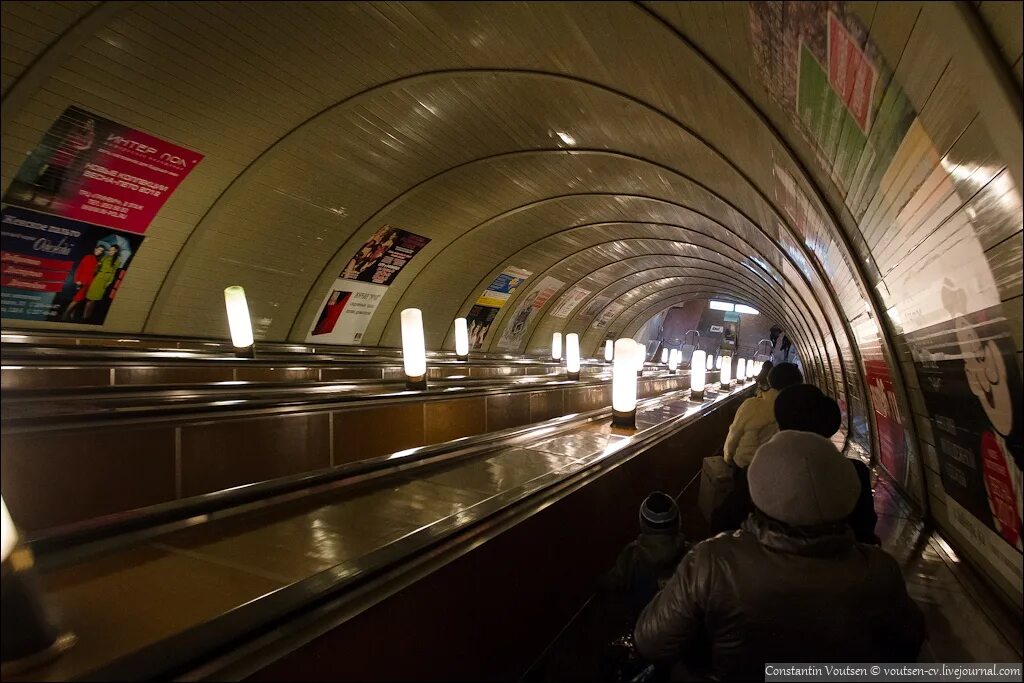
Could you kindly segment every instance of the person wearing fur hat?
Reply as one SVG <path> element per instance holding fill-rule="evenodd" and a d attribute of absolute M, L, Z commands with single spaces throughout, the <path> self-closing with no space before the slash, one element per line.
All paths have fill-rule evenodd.
<path fill-rule="evenodd" d="M 687 554 L 673 576 L 641 614 L 634 631 L 637 650 L 648 662 L 674 662 L 673 677 L 688 681 L 703 675 L 720 680 L 762 680 L 766 662 L 914 662 L 925 636 L 922 613 L 909 597 L 899 566 L 893 558 L 878 547 L 857 543 L 847 520 L 859 497 L 860 483 L 852 465 L 827 438 L 807 431 L 781 431 L 759 448 L 748 470 L 749 491 L 756 509 L 738 530 L 700 542 Z"/>

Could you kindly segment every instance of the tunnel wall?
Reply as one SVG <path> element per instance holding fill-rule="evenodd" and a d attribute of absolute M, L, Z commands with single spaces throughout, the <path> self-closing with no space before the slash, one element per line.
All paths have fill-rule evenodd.
<path fill-rule="evenodd" d="M 651 318 L 686 300 L 715 297 L 749 303 L 791 331 L 810 377 L 841 401 L 846 430 L 1012 602 L 1021 594 L 1021 11 L 1019 3 L 606 3 L 586 7 L 560 3 L 448 4 L 182 3 L 3 3 L 3 188 L 8 188 L 45 135 L 70 105 L 201 157 L 147 225 L 119 282 L 102 330 L 226 338 L 221 289 L 245 285 L 258 340 L 341 342 L 343 334 L 312 335 L 333 292 L 353 291 L 376 307 L 364 329 L 345 328 L 346 339 L 368 345 L 397 345 L 399 310 L 412 305 L 424 309 L 428 347 L 451 347 L 451 319 L 466 314 L 483 320 L 482 350 L 538 354 L 556 330 L 581 333 L 584 355 L 594 354 L 605 338 L 636 334 Z M 398 229 L 406 251 L 379 284 L 341 277 L 386 225 Z M 87 325 L 5 318 L 3 328 L 95 329 Z M 21 196 L 21 210 L 61 213 Z"/>

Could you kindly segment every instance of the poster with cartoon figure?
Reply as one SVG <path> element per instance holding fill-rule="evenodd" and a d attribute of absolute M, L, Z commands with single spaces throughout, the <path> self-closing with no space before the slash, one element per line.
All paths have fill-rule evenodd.
<path fill-rule="evenodd" d="M 913 353 L 924 399 L 933 427 L 944 489 L 951 498 L 1019 551 L 1022 547 L 1022 472 L 1024 453 L 1021 418 L 1022 390 L 1016 363 L 1013 338 L 1000 306 L 964 314 L 966 298 L 961 289 L 947 279 L 943 292 L 943 301 L 949 313 L 957 315 L 952 320 L 917 330 L 906 337 Z"/>

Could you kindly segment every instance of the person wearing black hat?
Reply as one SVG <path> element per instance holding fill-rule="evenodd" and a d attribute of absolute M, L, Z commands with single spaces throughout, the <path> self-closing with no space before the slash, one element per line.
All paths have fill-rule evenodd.
<path fill-rule="evenodd" d="M 679 509 L 673 498 L 667 494 L 655 491 L 646 497 L 639 509 L 639 536 L 621 551 L 613 568 L 603 579 L 602 586 L 608 590 L 622 591 L 637 613 L 658 591 L 661 583 L 670 576 L 689 546 L 680 532 L 680 516 Z"/>
<path fill-rule="evenodd" d="M 648 662 L 674 662 L 673 679 L 690 680 L 699 675 L 720 680 L 762 680 L 768 662 L 915 662 L 925 635 L 923 616 L 908 594 L 898 562 L 878 547 L 857 543 L 846 520 L 856 504 L 860 487 L 854 468 L 826 437 L 807 432 L 789 430 L 780 432 L 758 449 L 748 471 L 749 491 L 756 509 L 737 532 L 715 536 L 694 546 L 662 590 L 642 612 L 634 631 L 637 650 Z"/>
<path fill-rule="evenodd" d="M 837 402 L 814 385 L 801 384 L 787 388 L 780 392 L 775 402 L 775 415 L 779 430 L 794 430 L 810 432 L 829 438 L 838 432 L 842 421 L 841 411 Z M 882 545 L 874 530 L 878 519 L 874 508 L 869 467 L 858 458 L 850 458 L 860 482 L 860 495 L 848 520 L 858 542 Z"/>

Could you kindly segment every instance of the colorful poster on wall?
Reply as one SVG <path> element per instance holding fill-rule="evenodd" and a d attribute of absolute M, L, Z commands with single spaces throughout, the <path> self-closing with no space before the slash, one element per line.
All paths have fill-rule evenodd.
<path fill-rule="evenodd" d="M 947 281 L 942 299 L 953 319 L 907 334 L 907 342 L 912 351 L 925 404 L 931 419 L 944 490 L 951 498 L 1018 550 L 1022 550 L 1022 470 L 1024 466 L 1024 426 L 1022 422 L 1022 389 L 1016 363 L 1014 340 L 999 305 L 982 311 L 966 312 L 967 303 L 961 289 Z"/>
<path fill-rule="evenodd" d="M 481 348 L 499 311 L 505 304 L 511 295 L 533 272 L 514 267 L 508 267 L 497 276 L 479 297 L 467 316 L 467 323 L 469 335 L 470 348 L 477 350 Z"/>
<path fill-rule="evenodd" d="M 350 259 L 339 275 L 341 279 L 362 281 L 386 286 L 391 284 L 400 272 L 417 253 L 430 242 L 430 239 L 389 225 L 384 225 L 371 236 Z"/>
<path fill-rule="evenodd" d="M 564 286 L 564 282 L 550 276 L 546 276 L 532 288 L 518 305 L 514 313 L 506 326 L 498 343 L 498 348 L 504 350 L 515 350 L 522 344 L 526 332 L 533 318 L 547 302 Z"/>
<path fill-rule="evenodd" d="M 551 312 L 552 317 L 559 318 L 567 318 L 572 312 L 588 295 L 592 292 L 577 285 L 572 287 L 564 294 L 560 298 L 553 308 Z"/>
<path fill-rule="evenodd" d="M 138 234 L 144 233 L 157 213 L 171 194 L 202 159 L 202 155 L 76 107 L 69 107 L 44 135 L 41 141 L 24 162 L 3 197 L 4 202 L 76 220 Z"/>
<path fill-rule="evenodd" d="M 413 257 L 429 243 L 431 239 L 385 224 L 379 228 L 357 251 L 346 264 L 328 292 L 307 337 L 307 341 L 336 344 L 362 344 L 364 334 L 388 287 Z"/>
<path fill-rule="evenodd" d="M 340 344 L 359 344 L 372 317 L 387 290 L 385 286 L 348 280 L 338 279 L 327 296 L 318 316 L 308 337 L 308 341 L 313 341 Z"/>
<path fill-rule="evenodd" d="M 2 211 L 2 236 L 0 240 L 0 303 L 3 318 L 102 325 L 130 264 L 144 238 L 140 235 L 9 206 Z"/>
<path fill-rule="evenodd" d="M 834 0 L 827 2 L 793 2 L 773 1 L 749 3 L 751 38 L 754 55 L 754 71 L 769 95 L 781 106 L 815 151 L 822 167 L 830 171 L 835 182 L 845 191 L 854 186 L 854 179 L 868 176 L 874 181 L 888 165 L 916 114 L 902 89 L 892 81 L 891 73 L 862 23 L 850 11 L 846 3 Z M 869 166 L 860 163 L 866 153 L 873 160 Z M 886 108 L 880 116 L 883 100 Z"/>
<path fill-rule="evenodd" d="M 898 482 L 906 486 L 910 476 L 906 445 L 906 433 L 903 422 L 910 417 L 903 414 L 895 393 L 888 365 L 883 359 L 864 360 L 865 373 L 874 413 L 878 445 L 879 464 Z"/>
<path fill-rule="evenodd" d="M 593 324 L 593 328 L 598 329 L 606 327 L 611 320 L 625 309 L 625 305 L 619 302 L 614 302 L 605 308 L 598 317 Z"/>

